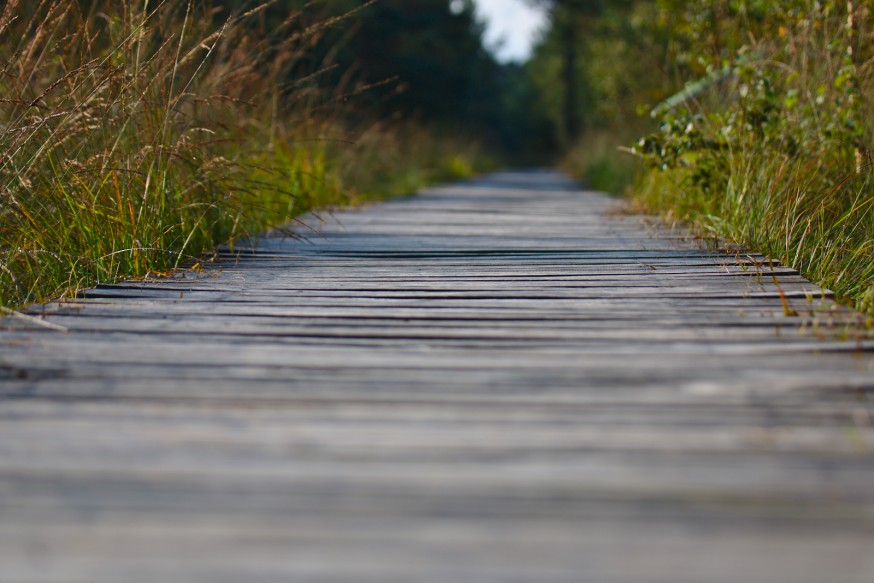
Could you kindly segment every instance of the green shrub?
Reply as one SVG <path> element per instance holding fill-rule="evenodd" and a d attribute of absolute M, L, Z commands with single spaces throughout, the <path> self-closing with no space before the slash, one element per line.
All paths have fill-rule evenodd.
<path fill-rule="evenodd" d="M 678 43 L 686 61 L 705 65 L 704 81 L 691 86 L 659 111 L 660 131 L 639 141 L 635 149 L 663 179 L 647 181 L 640 198 L 655 209 L 671 209 L 678 218 L 718 233 L 796 267 L 822 284 L 870 309 L 874 272 L 874 173 L 871 162 L 871 119 L 874 55 L 869 5 L 865 4 L 808 1 L 696 3 L 685 4 L 686 23 Z"/>

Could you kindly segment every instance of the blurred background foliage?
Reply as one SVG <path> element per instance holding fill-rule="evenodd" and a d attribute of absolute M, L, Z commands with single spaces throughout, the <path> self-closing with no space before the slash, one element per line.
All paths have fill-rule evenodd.
<path fill-rule="evenodd" d="M 329 98 L 343 101 L 342 114 L 353 125 L 369 122 L 374 119 L 414 120 L 445 133 L 460 134 L 484 144 L 489 150 L 509 163 L 548 163 L 558 150 L 549 117 L 540 108 L 527 66 L 516 63 L 500 64 L 483 44 L 484 24 L 477 19 L 473 0 L 461 0 L 451 8 L 448 0 L 280 0 L 272 3 L 258 23 L 265 30 L 271 30 L 290 14 L 299 13 L 311 23 L 332 22 L 313 42 L 305 61 L 291 71 L 292 79 L 308 78 L 315 85 L 334 88 Z M 242 12 L 251 6 L 251 0 L 218 0 L 212 3 L 226 13 Z"/>

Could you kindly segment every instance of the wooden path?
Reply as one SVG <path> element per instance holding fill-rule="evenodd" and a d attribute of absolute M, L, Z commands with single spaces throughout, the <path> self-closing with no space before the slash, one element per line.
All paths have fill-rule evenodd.
<path fill-rule="evenodd" d="M 874 355 L 864 321 L 788 268 L 764 265 L 760 256 L 712 251 L 639 217 L 611 215 L 612 200 L 577 188 L 555 172 L 499 173 L 475 182 L 431 189 L 420 196 L 338 214 L 317 231 L 300 227 L 300 239 L 274 236 L 225 257 L 220 269 L 169 281 L 101 286 L 80 299 L 33 310 L 68 334 L 9 318 L 0 325 L 0 582 L 313 582 L 871 583 L 874 579 Z"/>

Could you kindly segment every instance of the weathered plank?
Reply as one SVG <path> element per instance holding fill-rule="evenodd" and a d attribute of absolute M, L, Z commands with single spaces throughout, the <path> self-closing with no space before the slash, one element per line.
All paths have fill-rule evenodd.
<path fill-rule="evenodd" d="M 367 208 L 307 219 L 306 224 L 222 251 L 220 263 L 170 279 L 98 287 L 72 300 L 31 308 L 31 315 L 70 330 L 63 334 L 20 319 L 2 321 L 0 336 L 0 581 L 415 581 L 868 583 L 874 570 L 874 356 L 870 320 L 834 303 L 831 294 L 763 256 L 699 242 L 646 218 L 615 213 L 616 202 L 549 172 L 507 172 Z"/>

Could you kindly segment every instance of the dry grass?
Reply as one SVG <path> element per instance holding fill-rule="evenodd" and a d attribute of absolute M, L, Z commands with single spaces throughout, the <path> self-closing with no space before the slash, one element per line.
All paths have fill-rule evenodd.
<path fill-rule="evenodd" d="M 307 23 L 299 13 L 270 30 L 258 29 L 259 8 L 237 15 L 220 14 L 201 2 L 174 0 L 129 2 L 97 2 L 85 13 L 81 2 L 64 0 L 29 3 L 10 0 L 0 14 L 0 195 L 0 305 L 15 306 L 52 298 L 95 283 L 166 272 L 223 243 L 283 223 L 313 207 L 343 203 L 358 182 L 373 190 L 402 176 L 407 183 L 402 190 L 415 190 L 425 177 L 419 169 L 441 165 L 432 152 L 409 152 L 397 127 L 365 136 L 366 147 L 352 145 L 345 130 L 334 117 L 318 75 L 300 75 L 300 64 L 330 22 Z M 391 148 L 405 155 L 369 163 L 366 157 Z"/>

